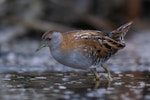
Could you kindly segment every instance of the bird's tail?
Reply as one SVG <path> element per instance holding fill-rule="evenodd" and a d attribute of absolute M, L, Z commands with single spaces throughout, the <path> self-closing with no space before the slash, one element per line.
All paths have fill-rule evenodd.
<path fill-rule="evenodd" d="M 115 40 L 120 42 L 124 41 L 124 37 L 130 28 L 133 22 L 131 22 L 133 21 L 129 22 L 123 25 L 115 30 L 114 30 L 111 32 L 112 36 L 111 38 Z"/>

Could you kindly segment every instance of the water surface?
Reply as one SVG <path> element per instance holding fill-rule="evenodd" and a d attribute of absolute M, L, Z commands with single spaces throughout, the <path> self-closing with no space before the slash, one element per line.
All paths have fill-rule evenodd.
<path fill-rule="evenodd" d="M 107 79 L 103 78 L 99 81 L 95 81 L 93 78 L 93 74 L 90 72 L 78 71 L 80 72 L 70 71 L 65 72 L 55 71 L 28 71 L 24 72 L 20 71 L 12 71 L 8 70 L 10 71 L 4 71 L 0 73 L 0 99 L 3 100 L 34 100 L 105 100 L 150 100 L 150 72 L 148 71 L 128 71 L 112 73 L 113 79 L 113 81 L 108 81 Z"/>

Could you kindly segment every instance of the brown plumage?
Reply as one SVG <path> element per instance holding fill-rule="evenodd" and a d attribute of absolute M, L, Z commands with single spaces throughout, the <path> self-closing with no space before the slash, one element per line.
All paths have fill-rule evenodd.
<path fill-rule="evenodd" d="M 83 53 L 88 56 L 89 55 L 90 57 L 90 54 L 96 54 L 95 57 L 97 58 L 101 57 L 99 58 L 106 58 L 112 54 L 116 52 L 124 47 L 125 47 L 125 43 L 124 42 L 116 41 L 112 39 L 106 34 L 102 33 L 101 31 L 85 30 L 82 30 L 78 31 L 74 31 L 66 33 L 62 33 L 63 35 L 62 41 L 61 44 L 61 50 L 64 52 L 68 52 L 74 50 L 72 49 L 77 49 Z"/>
<path fill-rule="evenodd" d="M 71 67 L 84 69 L 89 67 L 92 66 L 102 66 L 108 74 L 109 79 L 111 79 L 110 73 L 108 69 L 102 64 L 105 62 L 114 54 L 119 50 L 125 47 L 124 37 L 129 29 L 132 23 L 133 22 L 130 22 L 109 33 L 105 33 L 101 31 L 91 30 L 81 30 L 71 31 L 63 33 L 59 32 L 51 31 L 46 32 L 42 37 L 43 40 L 45 45 L 49 47 L 52 54 L 55 59 L 59 62 L 63 64 Z M 95 75 L 97 79 L 99 75 L 95 72 Z"/>

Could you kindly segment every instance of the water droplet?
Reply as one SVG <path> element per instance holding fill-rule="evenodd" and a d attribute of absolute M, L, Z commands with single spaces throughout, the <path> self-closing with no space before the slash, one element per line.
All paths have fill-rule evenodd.
<path fill-rule="evenodd" d="M 64 86 L 58 86 L 59 89 L 66 89 L 66 87 Z"/>
<path fill-rule="evenodd" d="M 62 78 L 63 81 L 68 81 L 70 79 L 66 78 Z"/>
<path fill-rule="evenodd" d="M 122 85 L 124 83 L 120 82 L 116 82 L 116 83 L 113 84 L 115 85 Z"/>
<path fill-rule="evenodd" d="M 34 77 L 37 79 L 47 79 L 47 77 Z"/>

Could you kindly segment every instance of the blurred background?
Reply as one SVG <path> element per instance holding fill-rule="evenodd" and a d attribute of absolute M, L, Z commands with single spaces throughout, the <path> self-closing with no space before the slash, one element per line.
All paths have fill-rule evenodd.
<path fill-rule="evenodd" d="M 150 100 L 150 0 L 0 0 L 0 89 L 0 100 Z M 133 20 L 133 24 L 126 36 L 126 47 L 122 50 L 121 50 L 108 61 L 107 64 L 112 74 L 113 81 L 110 81 L 103 79 L 99 81 L 94 81 L 93 77 L 93 73 L 86 71 L 76 71 L 76 69 L 65 67 L 54 60 L 50 53 L 48 48 L 45 48 L 38 52 L 35 52 L 40 43 L 42 34 L 46 31 L 53 30 L 64 32 L 72 30 L 79 30 L 83 29 L 98 30 L 108 32 L 113 30 L 128 22 Z M 105 73 L 101 75 L 107 76 Z M 103 72 L 105 71 L 99 70 Z"/>
<path fill-rule="evenodd" d="M 53 68 L 57 63 L 50 55 L 48 48 L 44 49 L 39 52 L 35 52 L 35 51 L 39 44 L 41 36 L 45 31 L 50 30 L 55 30 L 63 32 L 73 30 L 80 29 L 84 29 L 99 30 L 109 32 L 130 21 L 133 21 L 133 24 L 129 32 L 126 37 L 127 43 L 127 47 L 123 50 L 121 54 L 117 55 L 122 57 L 119 57 L 115 59 L 110 60 L 109 64 L 114 64 L 119 66 L 122 65 L 126 65 L 135 66 L 145 64 L 147 67 L 150 63 L 150 57 L 149 51 L 150 41 L 149 37 L 150 37 L 149 29 L 150 23 L 150 1 L 148 0 L 88 0 L 11 0 L 13 1 L 7 0 L 1 0 L 0 3 L 0 65 L 3 66 L 50 66 Z M 122 62 L 125 58 L 126 62 Z"/>

